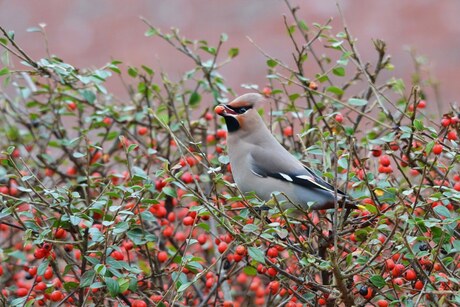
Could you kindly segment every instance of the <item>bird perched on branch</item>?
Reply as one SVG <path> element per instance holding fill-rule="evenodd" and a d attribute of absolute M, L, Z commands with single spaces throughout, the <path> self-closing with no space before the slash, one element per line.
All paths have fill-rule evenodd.
<path fill-rule="evenodd" d="M 256 93 L 249 93 L 241 96 L 229 103 L 216 106 L 214 111 L 219 115 L 224 117 L 228 131 L 227 143 L 229 160 L 231 164 L 233 177 L 239 189 L 244 193 L 254 191 L 259 198 L 266 201 L 271 200 L 273 192 L 280 192 L 287 196 L 288 200 L 304 209 L 310 208 L 316 210 L 335 208 L 335 197 L 337 196 L 339 205 L 348 208 L 355 206 L 346 199 L 346 195 L 342 191 L 338 190 L 318 176 L 287 151 L 276 139 L 269 130 L 254 107 L 265 102 L 265 97 Z"/>

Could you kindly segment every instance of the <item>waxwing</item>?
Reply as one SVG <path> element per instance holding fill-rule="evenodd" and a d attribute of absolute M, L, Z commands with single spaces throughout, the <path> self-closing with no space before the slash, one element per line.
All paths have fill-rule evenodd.
<path fill-rule="evenodd" d="M 334 208 L 336 194 L 339 206 L 354 207 L 346 198 L 345 194 L 341 190 L 334 191 L 334 187 L 322 179 L 293 156 L 280 144 L 269 130 L 255 108 L 256 104 L 260 106 L 265 100 L 265 97 L 257 93 L 248 93 L 237 98 L 229 103 L 216 106 L 215 112 L 219 115 L 224 117 L 228 131 L 227 142 L 228 154 L 235 183 L 240 190 L 245 193 L 253 191 L 261 199 L 267 201 L 271 199 L 274 192 L 279 192 L 277 199 L 283 198 L 283 193 L 289 200 L 283 199 L 292 206 L 299 206 L 304 209 L 310 208 L 316 210 Z"/>

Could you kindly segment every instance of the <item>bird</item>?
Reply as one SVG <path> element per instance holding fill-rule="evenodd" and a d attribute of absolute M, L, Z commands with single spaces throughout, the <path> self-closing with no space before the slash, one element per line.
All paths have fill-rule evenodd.
<path fill-rule="evenodd" d="M 301 162 L 282 146 L 270 131 L 257 111 L 255 107 L 266 102 L 266 98 L 258 93 L 247 93 L 226 104 L 217 105 L 213 111 L 224 118 L 227 128 L 227 151 L 234 181 L 239 190 L 244 193 L 254 192 L 259 199 L 266 201 L 272 199 L 274 192 L 278 197 L 284 195 L 288 199 L 283 199 L 288 205 L 282 206 L 294 207 L 298 206 L 304 210 L 319 210 L 335 208 L 336 197 L 339 205 L 348 209 L 354 207 L 345 193 L 328 183 Z"/>

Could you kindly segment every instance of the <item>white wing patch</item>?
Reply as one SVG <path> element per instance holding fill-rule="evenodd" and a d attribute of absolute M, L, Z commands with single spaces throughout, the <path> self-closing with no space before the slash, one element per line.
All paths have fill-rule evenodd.
<path fill-rule="evenodd" d="M 316 182 L 313 177 L 306 175 L 300 175 L 295 177 L 299 179 L 308 180 L 314 182 Z"/>
<path fill-rule="evenodd" d="M 294 180 L 288 175 L 283 173 L 279 173 L 279 175 L 283 177 L 286 181 L 292 182 Z"/>
<path fill-rule="evenodd" d="M 264 176 L 261 175 L 257 173 L 253 170 L 251 168 L 251 171 L 255 176 L 263 178 Z"/>

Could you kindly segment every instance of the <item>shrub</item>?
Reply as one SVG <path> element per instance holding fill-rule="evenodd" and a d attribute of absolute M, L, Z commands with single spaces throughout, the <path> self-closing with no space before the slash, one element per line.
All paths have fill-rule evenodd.
<path fill-rule="evenodd" d="M 459 305 L 459 220 L 460 178 L 458 166 L 458 116 L 453 110 L 439 118 L 430 115 L 435 101 L 424 96 L 431 84 L 418 74 L 411 86 L 396 78 L 382 79 L 382 73 L 393 69 L 384 41 L 373 41 L 378 59 L 371 65 L 360 57 L 348 28 L 336 34 L 328 24 L 307 26 L 292 11 L 294 23 L 286 25 L 295 61 L 293 67 L 262 51 L 267 58 L 267 86 L 245 85 L 247 89 L 265 94 L 271 106 L 260 110 L 281 143 L 302 160 L 355 198 L 359 208 L 350 212 L 334 210 L 296 214 L 271 201 L 269 213 L 256 209 L 264 204 L 255 197 L 241 195 L 232 183 L 231 171 L 225 151 L 225 126 L 212 112 L 213 106 L 230 100 L 234 93 L 218 70 L 238 55 L 238 48 L 226 48 L 226 35 L 221 36 L 217 46 L 181 37 L 177 29 L 165 34 L 150 24 L 145 36 L 164 40 L 197 65 L 176 82 L 147 66 L 125 67 L 121 61 L 113 61 L 98 69 L 78 69 L 56 57 L 34 61 L 16 44 L 13 33 L 4 31 L 0 41 L 5 51 L 0 102 L 1 139 L 0 194 L 0 279 L 2 304 L 55 304 L 104 306 L 191 305 L 221 304 L 227 306 L 246 304 L 267 305 L 406 305 L 439 302 Z M 107 79 L 115 75 L 125 79 L 129 101 L 116 100 L 105 87 Z M 316 74 L 304 71 L 306 62 L 317 64 Z M 11 56 L 21 61 L 21 69 L 17 69 Z"/>

